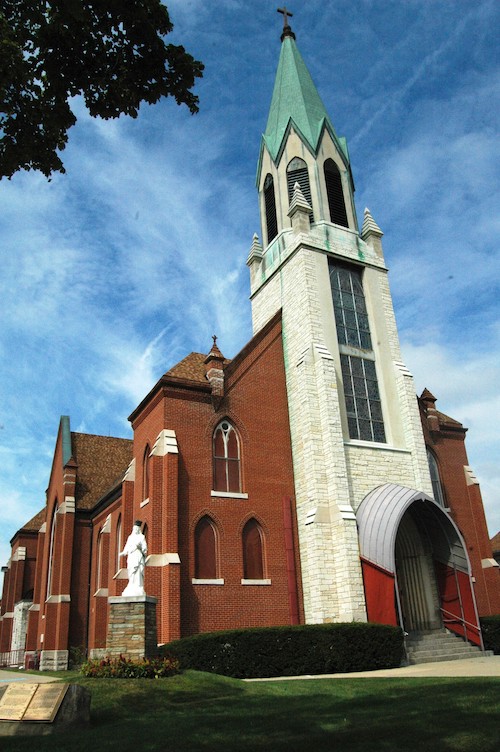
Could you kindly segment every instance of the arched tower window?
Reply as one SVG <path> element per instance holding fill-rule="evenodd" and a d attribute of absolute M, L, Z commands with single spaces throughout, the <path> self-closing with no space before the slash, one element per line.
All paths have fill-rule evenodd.
<path fill-rule="evenodd" d="M 289 163 L 286 170 L 287 174 L 288 200 L 290 205 L 293 196 L 294 186 L 297 181 L 305 198 L 310 206 L 312 206 L 312 201 L 310 185 L 307 166 L 305 161 L 298 157 L 294 157 Z M 313 212 L 310 212 L 310 219 L 311 223 L 314 221 Z"/>
<path fill-rule="evenodd" d="M 349 434 L 351 439 L 386 443 L 381 400 L 379 391 L 374 352 L 371 339 L 368 314 L 363 289 L 361 269 L 330 258 L 329 263 L 330 279 L 341 362 L 342 377 Z"/>
<path fill-rule="evenodd" d="M 264 566 L 263 533 L 261 527 L 255 519 L 250 519 L 246 524 L 243 530 L 242 537 L 244 579 L 251 579 L 260 580 L 264 579 Z"/>
<path fill-rule="evenodd" d="M 149 444 L 147 444 L 144 451 L 143 460 L 143 500 L 149 498 L 150 492 L 150 456 L 151 450 Z"/>
<path fill-rule="evenodd" d="M 439 470 L 436 458 L 432 451 L 427 447 L 427 456 L 429 467 L 433 491 L 433 495 L 436 502 L 438 502 L 444 509 L 446 506 L 440 478 Z"/>
<path fill-rule="evenodd" d="M 217 531 L 214 523 L 209 516 L 205 516 L 200 519 L 195 529 L 195 579 L 217 579 Z"/>
<path fill-rule="evenodd" d="M 332 159 L 327 159 L 324 164 L 324 170 L 326 189 L 327 193 L 330 216 L 332 222 L 341 226 L 348 227 L 348 222 L 342 185 L 341 175 L 338 167 Z"/>
<path fill-rule="evenodd" d="M 235 430 L 229 421 L 223 420 L 217 427 L 214 433 L 213 440 L 213 479 L 215 491 L 241 493 L 240 453 L 240 449 L 238 436 Z"/>
<path fill-rule="evenodd" d="M 268 244 L 278 235 L 276 204 L 275 198 L 274 183 L 272 176 L 268 173 L 266 176 L 264 183 L 264 195 L 267 237 L 267 242 Z"/>

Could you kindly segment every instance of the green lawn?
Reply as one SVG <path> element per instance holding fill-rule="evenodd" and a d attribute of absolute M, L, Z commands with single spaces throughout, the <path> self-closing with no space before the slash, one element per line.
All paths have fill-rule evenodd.
<path fill-rule="evenodd" d="M 64 677 L 89 688 L 92 693 L 92 720 L 89 728 L 58 736 L 0 738 L 1 752 L 54 752 L 100 752 L 107 750 L 138 752 L 169 750 L 174 752 L 271 750 L 275 752 L 313 751 L 366 752 L 377 750 L 404 752 L 498 752 L 500 748 L 500 680 L 493 678 L 447 679 L 331 679 L 252 683 L 196 672 L 187 673 L 165 680 L 110 680 L 82 679 L 72 672 Z"/>

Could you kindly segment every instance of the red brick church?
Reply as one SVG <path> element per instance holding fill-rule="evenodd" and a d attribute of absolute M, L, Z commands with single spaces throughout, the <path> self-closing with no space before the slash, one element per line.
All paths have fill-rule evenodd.
<path fill-rule="evenodd" d="M 191 353 L 167 371 L 131 414 L 132 440 L 73 433 L 67 415 L 60 420 L 44 508 L 12 537 L 12 554 L 5 571 L 0 620 L 0 652 L 40 653 L 42 667 L 66 668 L 70 649 L 83 647 L 92 655 L 105 654 L 110 597 L 121 595 L 128 578 L 119 554 L 136 518 L 141 520 L 148 547 L 144 589 L 157 600 L 158 643 L 201 632 L 231 628 L 360 620 L 400 625 L 408 634 L 447 628 L 480 646 L 479 616 L 500 613 L 500 577 L 489 540 L 479 486 L 466 456 L 464 426 L 437 410 L 435 397 L 427 390 L 417 400 L 411 374 L 402 361 L 379 228 L 367 209 L 360 229 L 353 198 L 354 188 L 346 140 L 337 135 L 296 45 L 295 36 L 285 18 L 278 72 L 258 162 L 261 235 L 255 236 L 248 256 L 254 333 L 247 345 L 231 360 L 224 358 L 215 339 L 207 354 Z"/>

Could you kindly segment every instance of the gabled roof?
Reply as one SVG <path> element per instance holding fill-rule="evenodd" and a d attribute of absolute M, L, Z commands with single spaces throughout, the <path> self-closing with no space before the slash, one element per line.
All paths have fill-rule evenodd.
<path fill-rule="evenodd" d="M 77 465 L 76 508 L 83 510 L 91 510 L 100 499 L 122 479 L 133 456 L 133 440 L 77 433 L 71 433 L 73 457 Z"/>
<path fill-rule="evenodd" d="M 500 552 L 500 532 L 498 532 L 491 540 L 492 550 L 494 554 Z"/>
<path fill-rule="evenodd" d="M 27 533 L 38 533 L 38 532 L 46 519 L 46 507 L 44 507 L 33 517 L 20 528 L 16 532 L 13 536 L 10 541 L 10 545 L 13 546 L 14 542 L 17 537 Z"/>
<path fill-rule="evenodd" d="M 45 521 L 46 517 L 46 507 L 44 507 L 33 517 L 26 523 L 22 526 L 21 531 L 33 531 L 38 532 L 41 527 Z"/>
<path fill-rule="evenodd" d="M 287 35 L 283 40 L 268 119 L 263 140 L 274 162 L 276 162 L 291 123 L 312 151 L 316 153 L 323 130 L 326 127 L 337 142 L 348 163 L 348 154 L 345 140 L 336 136 L 333 126 L 314 83 L 293 38 Z"/>
<path fill-rule="evenodd" d="M 197 381 L 206 384 L 207 382 L 206 375 L 205 362 L 207 355 L 195 352 L 191 352 L 184 358 L 165 373 L 165 377 L 171 377 L 193 381 Z M 224 359 L 224 365 L 226 365 L 231 361 Z"/>

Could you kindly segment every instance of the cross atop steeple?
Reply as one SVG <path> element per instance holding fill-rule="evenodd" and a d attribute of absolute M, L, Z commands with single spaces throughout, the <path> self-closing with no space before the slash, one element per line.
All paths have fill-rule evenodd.
<path fill-rule="evenodd" d="M 289 17 L 293 17 L 293 15 L 284 5 L 283 8 L 278 8 L 277 12 L 283 14 L 283 32 L 281 36 L 281 42 L 285 37 L 289 36 L 295 39 L 295 35 L 292 30 L 289 24 L 288 19 Z"/>
<path fill-rule="evenodd" d="M 283 21 L 284 27 L 285 29 L 288 25 L 289 27 L 288 20 L 288 16 L 293 17 L 293 14 L 285 7 L 287 6 L 283 6 L 283 8 L 279 8 L 278 7 L 277 12 L 283 14 Z"/>

